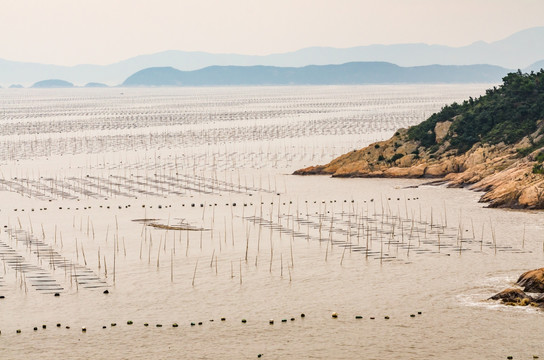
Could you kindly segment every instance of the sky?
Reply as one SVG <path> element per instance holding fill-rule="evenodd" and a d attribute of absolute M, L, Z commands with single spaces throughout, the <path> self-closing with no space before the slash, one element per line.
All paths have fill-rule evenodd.
<path fill-rule="evenodd" d="M 169 50 L 200 51 L 215 53 L 234 53 L 256 55 L 288 52 L 311 46 L 328 46 L 342 48 L 374 44 L 422 43 L 461 46 L 480 40 L 491 42 L 502 39 L 520 30 L 544 25 L 544 0 L 211 0 L 0 0 L 0 59 L 65 65 L 86 64 L 109 64 L 135 56 Z"/>

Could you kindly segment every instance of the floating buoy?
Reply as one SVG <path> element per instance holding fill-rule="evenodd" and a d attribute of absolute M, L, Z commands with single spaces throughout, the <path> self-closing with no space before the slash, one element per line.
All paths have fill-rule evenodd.
<path fill-rule="evenodd" d="M 391 318 L 389 316 L 385 316 L 385 317 L 383 318 L 387 320 Z"/>
<path fill-rule="evenodd" d="M 178 325 L 179 324 L 176 323 L 172 324 L 172 327 L 178 327 Z"/>
<path fill-rule="evenodd" d="M 355 318 L 356 319 L 361 319 L 364 317 L 360 315 L 356 315 Z"/>
<path fill-rule="evenodd" d="M 56 292 L 58 293 L 54 293 L 55 298 L 56 297 L 59 297 L 60 295 L 60 293 Z"/>
<path fill-rule="evenodd" d="M 419 310 L 417 314 L 420 315 L 423 313 L 420 311 Z"/>
<path fill-rule="evenodd" d="M 86 332 L 86 327 L 82 327 L 82 332 Z"/>
<path fill-rule="evenodd" d="M 101 327 L 104 329 L 108 328 L 104 325 L 104 326 Z"/>
<path fill-rule="evenodd" d="M 147 327 L 150 325 L 148 323 L 144 323 L 144 326 Z"/>
<path fill-rule="evenodd" d="M 202 325 L 203 323 L 202 322 L 198 322 L 198 325 Z"/>
<path fill-rule="evenodd" d="M 109 294 L 109 290 L 105 289 L 107 290 L 104 290 L 103 294 Z"/>
<path fill-rule="evenodd" d="M 196 324 L 193 322 L 190 323 L 191 326 L 195 326 Z"/>
<path fill-rule="evenodd" d="M 61 324 L 59 323 L 56 324 L 57 327 L 61 327 Z"/>
<path fill-rule="evenodd" d="M 370 317 L 371 320 L 374 320 L 376 318 L 374 317 Z"/>
<path fill-rule="evenodd" d="M 127 325 L 132 325 L 133 323 L 133 321 L 129 321 L 131 320 L 127 321 Z"/>
<path fill-rule="evenodd" d="M 34 327 L 33 330 L 36 331 L 39 329 L 36 327 Z"/>
<path fill-rule="evenodd" d="M 411 314 L 410 317 L 413 317 L 411 318 L 415 317 L 415 314 Z"/>
<path fill-rule="evenodd" d="M 507 356 L 507 359 L 513 359 L 513 356 Z"/>
<path fill-rule="evenodd" d="M 69 329 L 70 329 L 70 326 L 67 326 L 64 328 Z"/>
<path fill-rule="evenodd" d="M 42 329 L 46 329 L 46 325 L 44 325 L 46 324 L 42 325 Z"/>
<path fill-rule="evenodd" d="M 339 315 L 335 312 L 332 313 L 332 318 L 337 318 L 338 316 Z"/>
<path fill-rule="evenodd" d="M 269 324 L 272 324 L 270 325 L 274 324 L 274 320 L 272 319 L 270 319 L 269 322 Z"/>
<path fill-rule="evenodd" d="M 113 327 L 117 325 L 116 323 L 111 323 L 112 328 Z"/>
<path fill-rule="evenodd" d="M 304 312 L 303 314 L 302 312 L 300 316 L 302 317 L 300 318 L 302 318 L 306 317 L 305 316 Z"/>
<path fill-rule="evenodd" d="M 282 319 L 281 322 L 287 322 L 287 319 Z"/>
<path fill-rule="evenodd" d="M 22 330 L 18 329 L 17 328 L 16 333 L 21 333 L 21 331 Z"/>
<path fill-rule="evenodd" d="M 162 327 L 162 324 L 156 324 L 156 327 Z"/>
<path fill-rule="evenodd" d="M 293 317 L 289 320 L 294 321 L 295 321 L 295 318 Z"/>
<path fill-rule="evenodd" d="M 248 321 L 246 319 L 242 319 L 241 321 L 242 323 L 246 323 Z"/>

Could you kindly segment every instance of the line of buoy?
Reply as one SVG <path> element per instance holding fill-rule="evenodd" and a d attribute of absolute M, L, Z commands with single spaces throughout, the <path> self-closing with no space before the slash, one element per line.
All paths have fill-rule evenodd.
<path fill-rule="evenodd" d="M 292 322 L 297 319 L 294 317 L 280 319 L 282 323 L 287 323 L 289 319 Z M 190 322 L 190 326 L 203 325 L 202 321 L 198 322 Z M 339 318 L 339 314 L 336 312 L 331 313 L 331 317 L 335 319 Z M 275 319 L 269 319 L 268 322 L 271 326 L 275 324 Z M 355 319 L 359 320 L 364 318 L 363 315 L 355 315 Z M 172 327 L 176 328 L 179 327 L 179 323 L 172 323 Z M 127 325 L 132 325 L 135 323 L 131 320 L 127 320 Z M 247 319 L 242 317 L 241 321 L 243 324 L 247 323 Z M 112 327 L 116 327 L 118 323 L 113 322 L 109 324 Z M 305 313 L 301 313 L 300 315 L 301 319 L 306 317 Z M 157 322 L 156 327 L 159 328 L 164 326 Z M 387 315 L 383 317 L 385 320 L 389 320 L 390 316 Z M 226 317 L 222 317 L 219 319 L 223 322 L 226 321 Z M 416 314 L 409 314 L 410 318 L 415 318 Z M 47 325 L 43 324 L 41 329 L 47 329 Z M 56 323 L 56 327 L 59 328 L 61 327 L 61 323 Z M 149 323 L 145 322 L 142 326 L 148 327 Z M 368 318 L 371 320 L 375 320 L 374 315 Z M 17 328 L 16 333 L 20 333 L 23 331 Z M 33 329 L 35 331 L 39 330 L 36 325 Z M 422 315 L 422 311 L 418 311 L 417 315 Z M 82 327 L 82 331 L 85 332 L 86 331 L 86 327 Z M 214 322 L 214 319 L 210 319 L 209 322 Z M 70 329 L 70 326 L 65 326 L 66 329 Z M 105 329 L 108 327 L 104 325 L 102 328 Z"/>

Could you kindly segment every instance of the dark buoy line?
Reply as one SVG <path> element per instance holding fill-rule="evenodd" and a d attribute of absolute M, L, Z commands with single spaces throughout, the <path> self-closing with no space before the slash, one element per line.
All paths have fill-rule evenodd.
<path fill-rule="evenodd" d="M 295 316 L 281 319 L 281 323 L 293 322 L 296 320 Z M 200 321 L 198 322 L 190 322 L 190 326 L 193 327 L 197 325 L 202 326 L 205 322 Z M 336 312 L 333 312 L 330 316 L 334 319 L 338 319 L 340 315 Z M 358 320 L 364 319 L 363 315 L 355 315 L 354 318 Z M 275 319 L 269 319 L 268 322 L 269 325 L 275 325 Z M 131 320 L 126 321 L 127 326 L 133 325 L 135 323 Z M 245 324 L 249 321 L 245 318 L 241 318 L 241 323 Z M 178 328 L 179 324 L 175 322 L 171 324 L 173 328 Z M 157 323 L 155 327 L 157 328 L 161 328 L 164 326 L 160 323 Z M 116 327 L 117 323 L 112 321 L 110 324 L 111 327 Z M 300 315 L 301 319 L 306 317 L 306 313 L 301 313 Z M 417 316 L 413 313 L 408 315 L 410 318 L 414 318 Z M 375 315 L 367 318 L 374 321 L 376 319 Z M 226 317 L 220 317 L 221 322 L 226 322 Z M 149 327 L 149 323 L 144 321 L 143 326 L 145 327 Z M 384 316 L 385 321 L 391 319 L 389 315 Z M 47 329 L 47 324 L 42 324 L 42 329 Z M 34 325 L 33 330 L 38 331 L 39 327 Z M 61 327 L 61 323 L 56 323 L 56 327 L 59 328 Z M 82 331 L 86 332 L 87 328 L 82 326 Z M 108 327 L 104 324 L 101 329 L 105 329 Z M 21 333 L 21 329 L 17 329 L 16 333 Z M 418 311 L 417 314 L 421 315 L 423 311 Z M 214 322 L 214 319 L 209 319 L 208 322 Z M 70 326 L 66 325 L 65 328 L 70 330 Z M 533 358 L 535 359 L 539 357 L 538 356 Z"/>

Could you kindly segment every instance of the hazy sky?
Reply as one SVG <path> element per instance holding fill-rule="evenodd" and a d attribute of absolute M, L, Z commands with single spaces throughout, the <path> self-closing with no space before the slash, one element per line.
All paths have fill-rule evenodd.
<path fill-rule="evenodd" d="M 457 46 L 467 45 L 477 40 L 492 41 L 499 40 L 517 31 L 531 27 L 544 25 L 544 0 L 223 0 L 0 0 L 0 58 L 12 60 L 69 65 L 84 63 L 106 64 L 122 60 L 136 55 L 152 53 L 170 49 L 219 53 L 236 53 L 260 55 L 291 51 L 310 46 L 348 47 L 381 43 L 386 44 L 419 42 Z"/>

